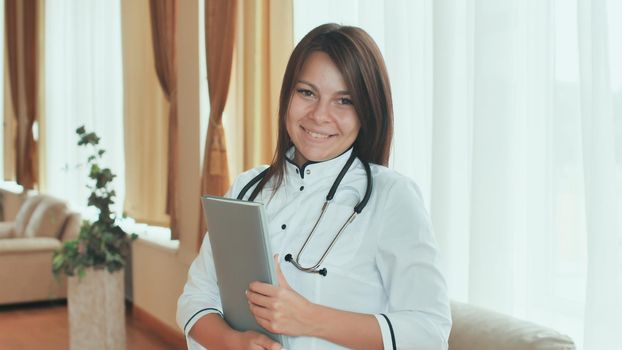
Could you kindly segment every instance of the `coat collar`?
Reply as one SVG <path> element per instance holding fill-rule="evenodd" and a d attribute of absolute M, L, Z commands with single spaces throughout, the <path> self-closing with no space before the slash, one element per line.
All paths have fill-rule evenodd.
<path fill-rule="evenodd" d="M 292 177 L 306 181 L 313 181 L 328 177 L 335 178 L 339 173 L 349 158 L 353 151 L 353 147 L 348 148 L 345 152 L 334 158 L 328 160 L 316 162 L 314 161 L 308 161 L 300 167 L 293 161 L 294 156 L 296 151 L 295 147 L 291 147 L 286 153 L 286 173 L 287 177 Z"/>

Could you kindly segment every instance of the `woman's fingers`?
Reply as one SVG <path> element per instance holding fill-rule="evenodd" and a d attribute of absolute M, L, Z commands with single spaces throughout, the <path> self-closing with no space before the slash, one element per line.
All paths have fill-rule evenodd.
<path fill-rule="evenodd" d="M 277 333 L 273 328 L 271 322 L 267 319 L 256 316 L 255 317 L 255 318 L 258 324 L 263 328 L 273 333 Z"/>
<path fill-rule="evenodd" d="M 254 336 L 253 343 L 256 345 L 261 347 L 261 349 L 275 350 L 279 350 L 283 348 L 282 347 L 278 342 L 276 342 L 265 335 L 259 333 L 255 333 L 255 338 Z"/>
<path fill-rule="evenodd" d="M 237 346 L 244 349 L 261 350 L 282 350 L 282 345 L 265 335 L 254 331 L 247 331 L 241 333 L 241 338 L 242 342 Z"/>
<path fill-rule="evenodd" d="M 251 290 L 249 290 L 246 294 L 247 299 L 250 303 L 264 307 L 268 308 L 272 306 L 272 302 L 273 298 L 255 292 Z"/>
<path fill-rule="evenodd" d="M 249 283 L 249 292 L 251 291 L 257 293 L 267 296 L 274 296 L 277 292 L 277 287 L 273 286 L 273 285 L 257 281 L 256 281 Z"/>
<path fill-rule="evenodd" d="M 266 308 L 249 303 L 249 307 L 252 313 L 255 317 L 260 317 L 266 319 L 272 319 L 273 312 L 270 310 Z"/>

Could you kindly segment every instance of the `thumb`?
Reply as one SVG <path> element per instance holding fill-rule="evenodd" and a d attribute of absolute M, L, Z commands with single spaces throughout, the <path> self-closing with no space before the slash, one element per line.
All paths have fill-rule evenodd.
<path fill-rule="evenodd" d="M 279 286 L 286 288 L 291 289 L 282 271 L 280 266 L 279 255 L 275 253 L 274 257 L 275 267 L 277 275 L 277 278 Z"/>

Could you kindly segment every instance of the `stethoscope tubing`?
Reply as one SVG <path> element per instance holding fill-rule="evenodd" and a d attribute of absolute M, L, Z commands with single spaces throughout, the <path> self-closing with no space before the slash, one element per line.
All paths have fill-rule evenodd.
<path fill-rule="evenodd" d="M 362 200 L 354 207 L 353 212 L 341 227 L 324 252 L 316 264 L 309 267 L 302 266 L 300 262 L 300 257 L 314 233 L 345 175 L 351 166 L 356 156 L 353 151 L 333 183 L 327 195 L 320 214 L 296 256 L 294 260 L 291 254 L 287 254 L 284 259 L 291 263 L 298 269 L 304 272 L 317 273 L 323 276 L 327 275 L 327 268 L 319 268 L 335 244 L 338 239 L 345 230 L 362 211 L 367 205 L 373 189 L 373 180 L 369 163 L 365 161 L 361 160 L 366 173 L 366 190 Z M 242 189 L 236 199 L 242 200 L 248 190 L 264 178 L 270 168 L 267 168 L 248 182 Z M 256 187 L 248 200 L 253 201 L 260 189 Z"/>

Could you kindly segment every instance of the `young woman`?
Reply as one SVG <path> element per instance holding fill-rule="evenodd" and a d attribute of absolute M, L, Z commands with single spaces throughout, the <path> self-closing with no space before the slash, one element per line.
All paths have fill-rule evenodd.
<path fill-rule="evenodd" d="M 446 349 L 451 320 L 445 281 L 439 269 L 439 258 L 433 232 L 417 186 L 409 179 L 387 168 L 393 129 L 392 103 L 388 76 L 380 51 L 369 35 L 360 28 L 327 24 L 312 29 L 295 48 L 287 65 L 280 96 L 278 145 L 271 165 L 257 167 L 238 176 L 227 196 L 264 203 L 268 219 L 272 251 L 276 253 L 278 286 L 256 282 L 249 284 L 247 295 L 250 310 L 260 325 L 271 332 L 288 336 L 290 349 Z M 178 303 L 177 321 L 187 336 L 189 349 L 280 349 L 281 345 L 256 332 L 239 332 L 230 328 L 221 316 L 222 312 L 210 245 L 207 234 L 199 254 L 190 268 L 188 280 Z"/>

